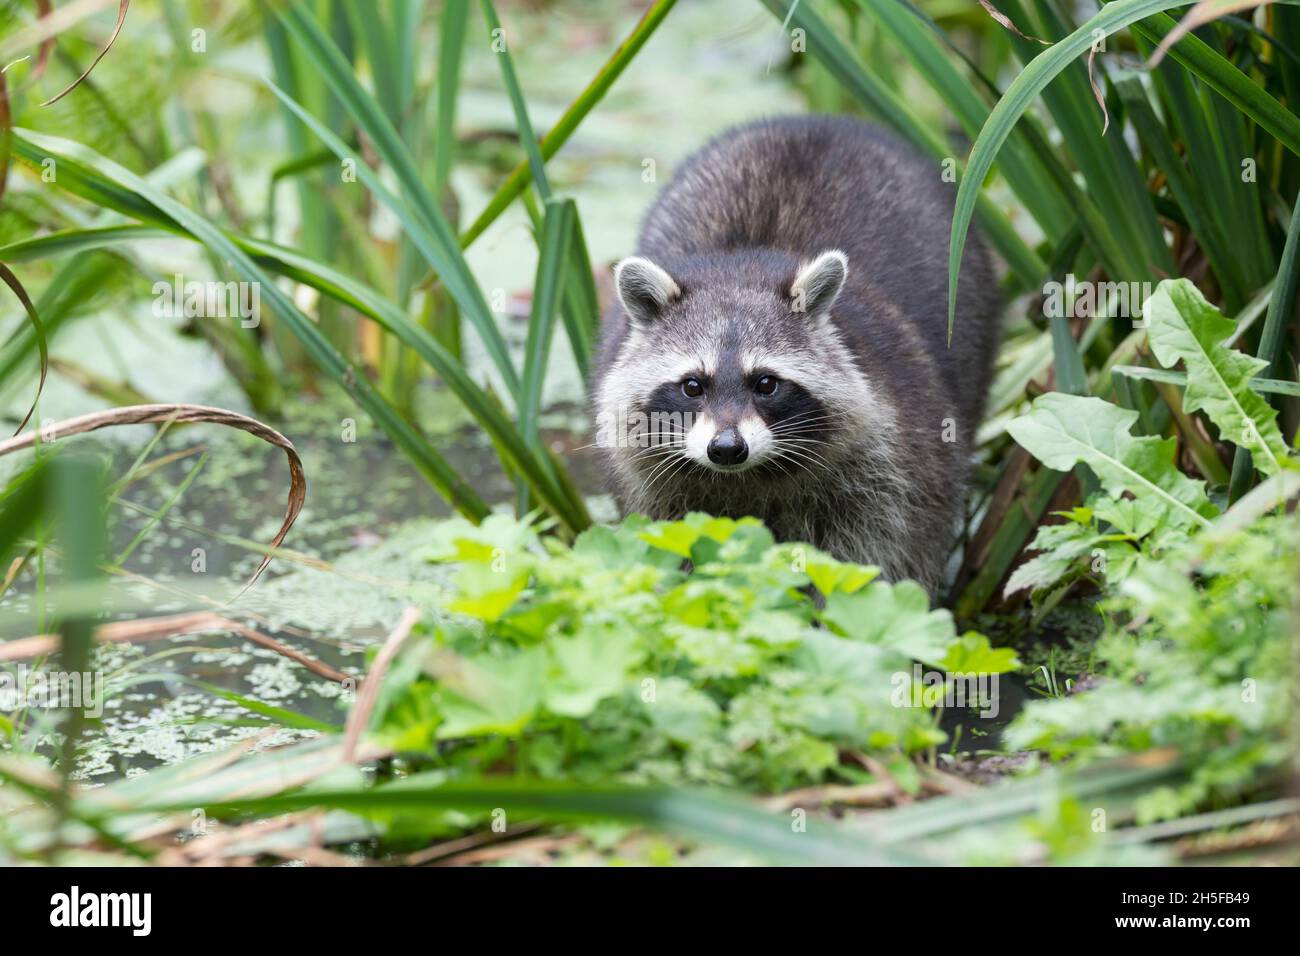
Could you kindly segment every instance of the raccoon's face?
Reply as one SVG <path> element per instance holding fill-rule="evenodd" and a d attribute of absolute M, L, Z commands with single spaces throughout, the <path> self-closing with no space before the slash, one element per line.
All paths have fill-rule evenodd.
<path fill-rule="evenodd" d="M 690 464 L 717 474 L 735 474 L 756 470 L 788 475 L 825 466 L 835 430 L 844 423 L 836 407 L 845 397 L 845 376 L 857 378 L 856 370 L 844 369 L 843 346 L 828 317 L 847 275 L 846 257 L 830 250 L 800 269 L 790 262 L 788 270 L 711 268 L 696 274 L 684 274 L 682 284 L 661 267 L 642 257 L 625 258 L 616 269 L 616 286 L 631 327 L 619 360 L 605 383 L 602 405 L 620 404 L 614 414 L 631 416 L 627 456 L 637 471 L 665 477 L 691 471 Z"/>

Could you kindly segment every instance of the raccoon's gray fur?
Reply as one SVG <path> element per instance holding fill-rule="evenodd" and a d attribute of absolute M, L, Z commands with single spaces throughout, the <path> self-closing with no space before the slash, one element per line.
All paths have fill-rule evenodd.
<path fill-rule="evenodd" d="M 955 190 L 941 179 L 941 167 L 878 128 L 843 117 L 798 117 L 760 121 L 724 133 L 688 160 L 661 194 L 644 222 L 637 253 L 616 267 L 619 306 L 605 320 L 593 398 L 597 438 L 619 507 L 666 520 L 691 511 L 762 518 L 780 540 L 804 540 L 842 559 L 879 565 L 888 579 L 914 578 L 933 592 L 940 584 L 966 491 L 973 434 L 982 417 L 997 341 L 998 293 L 990 259 L 974 230 L 965 246 L 952 344 L 947 343 L 947 251 Z"/>

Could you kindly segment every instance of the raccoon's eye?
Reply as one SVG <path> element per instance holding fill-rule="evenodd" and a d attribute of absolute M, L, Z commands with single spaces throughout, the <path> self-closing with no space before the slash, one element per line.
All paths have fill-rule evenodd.
<path fill-rule="evenodd" d="M 763 375 L 756 383 L 754 388 L 759 395 L 770 396 L 777 390 L 779 380 L 775 377 L 770 375 Z"/>
<path fill-rule="evenodd" d="M 691 378 L 684 381 L 681 386 L 683 394 L 687 397 L 692 398 L 698 398 L 704 394 L 704 387 L 696 378 Z"/>

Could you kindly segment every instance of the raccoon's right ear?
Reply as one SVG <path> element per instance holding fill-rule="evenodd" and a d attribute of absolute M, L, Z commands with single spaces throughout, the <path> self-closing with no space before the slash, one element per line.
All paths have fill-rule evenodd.
<path fill-rule="evenodd" d="M 633 255 L 619 262 L 615 270 L 615 284 L 620 301 L 633 323 L 647 325 L 655 321 L 666 306 L 681 295 L 681 290 L 667 272 L 646 258 Z"/>

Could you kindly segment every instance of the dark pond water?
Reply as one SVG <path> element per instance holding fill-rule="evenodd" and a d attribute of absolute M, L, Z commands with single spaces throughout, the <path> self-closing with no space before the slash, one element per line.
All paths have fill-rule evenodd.
<path fill-rule="evenodd" d="M 366 651 L 391 629 L 406 602 L 437 586 L 440 571 L 421 557 L 430 523 L 449 514 L 448 506 L 413 467 L 355 412 L 351 429 L 345 413 L 307 406 L 293 421 L 271 423 L 294 441 L 304 463 L 308 486 L 306 504 L 283 546 L 303 557 L 277 557 L 255 587 L 232 602 L 261 559 L 246 542 L 269 542 L 283 519 L 289 480 L 283 453 L 242 433 L 206 424 L 170 429 L 150 452 L 149 461 L 176 458 L 123 490 L 112 508 L 112 554 L 130 553 L 123 565 L 128 575 L 111 582 L 113 602 L 124 620 L 212 608 L 346 675 L 364 672 Z M 265 729 L 239 702 L 219 696 L 220 691 L 241 695 L 330 724 L 340 724 L 352 691 L 230 631 L 211 631 L 129 645 L 103 646 L 96 665 L 105 685 L 103 716 L 89 729 L 80 773 L 95 782 L 140 772 L 220 747 Z M 435 439 L 440 451 L 487 501 L 509 501 L 513 491 L 485 438 L 472 427 L 452 427 Z M 0 602 L 7 638 L 40 633 L 44 619 L 31 585 L 20 583 Z M 600 481 L 590 454 L 569 452 L 586 441 L 570 430 L 552 429 L 544 436 L 571 464 L 580 488 L 597 493 Z M 151 431 L 133 436 L 79 439 L 108 459 L 110 475 L 126 475 Z M 20 716 L 30 744 L 47 751 L 48 713 L 33 708 Z M 311 732 L 286 729 L 267 742 L 284 742 Z M 178 500 L 175 492 L 197 466 L 199 470 Z"/>

